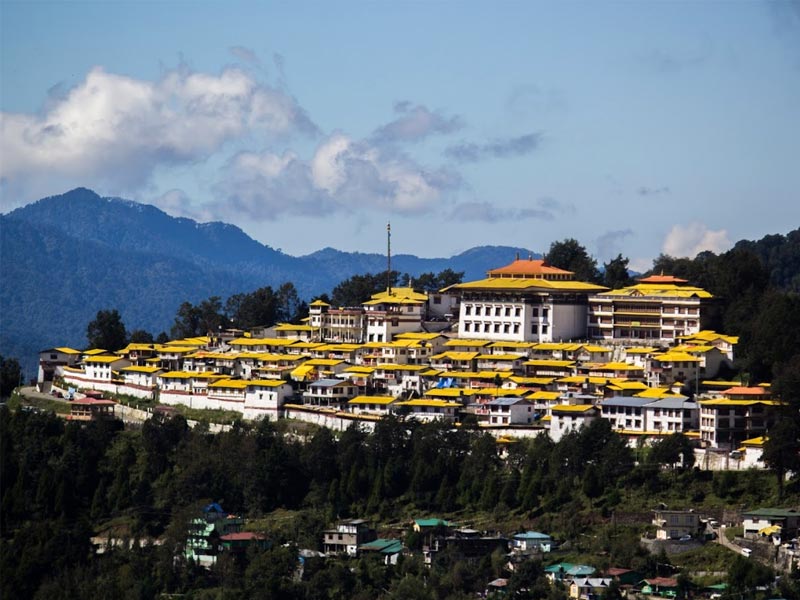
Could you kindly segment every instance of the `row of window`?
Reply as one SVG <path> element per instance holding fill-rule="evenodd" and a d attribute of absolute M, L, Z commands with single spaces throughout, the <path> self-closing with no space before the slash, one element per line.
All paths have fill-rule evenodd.
<path fill-rule="evenodd" d="M 520 330 L 520 323 L 511 324 L 507 323 L 476 323 L 465 321 L 462 325 L 463 332 L 506 334 L 519 334 Z M 541 325 L 541 327 L 536 323 L 531 323 L 531 335 L 547 335 L 549 331 L 549 325 Z"/>

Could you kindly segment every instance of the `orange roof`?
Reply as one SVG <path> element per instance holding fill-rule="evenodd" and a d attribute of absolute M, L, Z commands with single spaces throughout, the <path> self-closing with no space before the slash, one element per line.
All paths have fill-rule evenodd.
<path fill-rule="evenodd" d="M 535 260 L 530 258 L 528 259 L 517 259 L 508 265 L 488 271 L 488 277 L 507 276 L 524 276 L 563 275 L 572 275 L 573 272 L 546 265 L 544 260 Z"/>
<path fill-rule="evenodd" d="M 722 394 L 737 395 L 764 395 L 768 393 L 765 388 L 757 386 L 753 387 L 738 386 L 734 386 L 725 390 L 721 392 Z"/>
<path fill-rule="evenodd" d="M 641 283 L 658 284 L 678 284 L 687 283 L 688 280 L 683 279 L 670 275 L 654 275 L 637 280 Z"/>

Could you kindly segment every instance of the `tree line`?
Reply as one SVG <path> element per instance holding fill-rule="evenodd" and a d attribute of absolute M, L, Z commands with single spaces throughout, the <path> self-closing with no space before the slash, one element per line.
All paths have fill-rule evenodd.
<path fill-rule="evenodd" d="M 3 596 L 33 597 L 38 589 L 52 590 L 54 582 L 82 577 L 95 578 L 109 563 L 93 555 L 88 539 L 98 524 L 123 521 L 133 539 L 160 535 L 166 544 L 147 551 L 149 572 L 140 575 L 148 590 L 176 593 L 209 583 L 180 558 L 189 520 L 208 500 L 220 501 L 226 510 L 257 519 L 282 508 L 306 515 L 288 531 L 274 534 L 275 541 L 318 547 L 323 529 L 339 518 L 369 515 L 387 521 L 428 514 L 484 513 L 501 522 L 539 520 L 545 529 L 562 539 L 579 539 L 596 520 L 592 513 L 611 515 L 634 489 L 649 495 L 667 493 L 675 486 L 699 490 L 712 475 L 691 470 L 692 459 L 682 435 L 670 436 L 648 448 L 632 449 L 601 419 L 554 442 L 546 435 L 509 444 L 506 457 L 501 459 L 495 438 L 466 426 L 455 430 L 441 423 L 423 424 L 392 417 L 380 420 L 371 434 L 354 425 L 336 438 L 329 429 L 320 428 L 303 441 L 280 430 L 287 425 L 267 422 L 238 423 L 228 432 L 212 435 L 200 428 L 189 429 L 183 417 L 146 421 L 140 429 L 125 430 L 115 422 L 69 423 L 50 415 L 0 408 L 0 523 Z M 634 544 L 609 538 L 603 551 L 616 566 L 650 569 L 652 561 Z M 738 503 L 745 494 L 729 481 L 718 493 L 734 493 Z M 761 494 L 767 486 L 760 484 L 748 493 Z"/>

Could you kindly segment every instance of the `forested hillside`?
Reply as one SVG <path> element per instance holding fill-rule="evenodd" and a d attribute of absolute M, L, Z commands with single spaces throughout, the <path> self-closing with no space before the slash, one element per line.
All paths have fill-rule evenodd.
<path fill-rule="evenodd" d="M 651 519 L 649 510 L 662 501 L 672 508 L 694 507 L 719 516 L 725 507 L 769 505 L 777 500 L 774 477 L 768 472 L 715 473 L 678 467 L 688 442 L 679 434 L 634 452 L 602 419 L 554 444 L 547 436 L 511 444 L 507 460 L 499 458 L 495 438 L 477 431 L 384 418 L 370 435 L 353 426 L 336 439 L 328 429 L 290 435 L 266 421 L 255 425 L 237 424 L 231 431 L 215 435 L 187 427 L 182 417 L 146 421 L 141 429 L 125 430 L 112 423 L 69 424 L 52 415 L 0 409 L 2 474 L 0 504 L 2 596 L 46 599 L 101 597 L 154 598 L 163 593 L 182 594 L 207 590 L 206 598 L 384 598 L 459 599 L 473 597 L 494 577 L 509 576 L 503 554 L 469 564 L 444 552 L 429 571 L 417 558 L 404 558 L 398 566 L 385 566 L 377 556 L 347 563 L 331 559 L 308 568 L 301 582 L 292 575 L 297 567 L 297 548 L 320 548 L 323 530 L 342 517 L 365 517 L 404 536 L 406 547 L 418 553 L 424 540 L 406 526 L 411 519 L 431 514 L 485 529 L 513 532 L 532 528 L 547 532 L 570 549 L 560 554 L 561 560 L 591 560 L 593 564 L 635 569 L 645 577 L 655 576 L 668 564 L 673 574 L 682 571 L 689 590 L 690 573 L 711 567 L 728 569 L 731 586 L 743 585 L 736 577 L 772 581 L 769 569 L 751 572 L 737 563 L 733 554 L 717 556 L 711 547 L 697 565 L 689 559 L 673 567 L 666 555 L 649 555 L 637 543 Z M 273 542 L 273 549 L 220 560 L 209 572 L 186 561 L 183 553 L 189 520 L 209 501 L 219 501 L 227 511 L 243 515 Z M 509 577 L 517 598 L 566 598 L 565 591 L 545 582 L 541 563 L 532 560 Z M 104 532 L 133 540 L 159 537 L 164 543 L 150 547 L 137 542 L 104 555 L 95 555 L 88 541 L 93 532 Z M 791 483 L 784 501 L 798 500 L 796 483 Z M 792 581 L 787 577 L 782 591 L 795 598 Z"/>
<path fill-rule="evenodd" d="M 168 331 L 182 302 L 199 302 L 211 296 L 227 297 L 240 293 L 249 293 L 265 286 L 276 288 L 291 281 L 301 299 L 309 300 L 319 294 L 328 293 L 343 280 L 355 274 L 380 272 L 386 270 L 386 256 L 378 252 L 373 254 L 340 252 L 329 248 L 303 257 L 293 257 L 253 240 L 238 228 L 224 223 L 200 223 L 184 218 L 173 218 L 155 207 L 115 198 L 102 198 L 90 190 L 79 188 L 62 195 L 47 198 L 0 217 L 0 263 L 2 282 L 0 289 L 0 355 L 18 357 L 29 377 L 34 373 L 37 352 L 54 344 L 84 347 L 86 325 L 99 309 L 117 308 L 130 330 Z M 451 268 L 471 278 L 482 277 L 488 269 L 527 249 L 509 247 L 478 247 L 451 258 L 421 258 L 407 254 L 393 257 L 393 269 L 412 276 Z"/>

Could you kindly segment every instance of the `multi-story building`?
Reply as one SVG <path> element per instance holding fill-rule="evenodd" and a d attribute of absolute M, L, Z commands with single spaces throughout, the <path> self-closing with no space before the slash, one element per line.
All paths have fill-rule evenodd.
<path fill-rule="evenodd" d="M 587 299 L 589 295 L 607 289 L 600 286 L 574 280 L 572 272 L 547 265 L 543 260 L 518 259 L 508 265 L 489 271 L 486 279 L 452 285 L 446 290 L 460 294 L 459 327 L 459 337 L 470 337 L 496 341 L 512 341 L 535 342 L 586 337 Z"/>
<path fill-rule="evenodd" d="M 774 425 L 778 418 L 777 408 L 781 402 L 771 399 L 768 391 L 761 387 L 734 387 L 722 392 L 723 397 L 699 401 L 700 407 L 700 424 L 701 440 L 707 445 L 713 447 L 727 447 L 733 450 L 739 446 L 742 441 L 765 434 Z"/>
<path fill-rule="evenodd" d="M 323 531 L 323 552 L 327 554 L 346 554 L 350 556 L 357 556 L 358 552 L 358 545 L 375 540 L 377 536 L 375 530 L 369 527 L 368 523 L 362 519 L 355 519 L 348 521 L 340 522 L 335 529 L 331 529 Z"/>
<path fill-rule="evenodd" d="M 672 343 L 680 337 L 698 333 L 702 330 L 706 309 L 712 300 L 712 295 L 701 288 L 687 285 L 687 280 L 667 275 L 656 275 L 640 279 L 634 286 L 592 294 L 589 299 L 588 338 L 616 341 Z"/>

